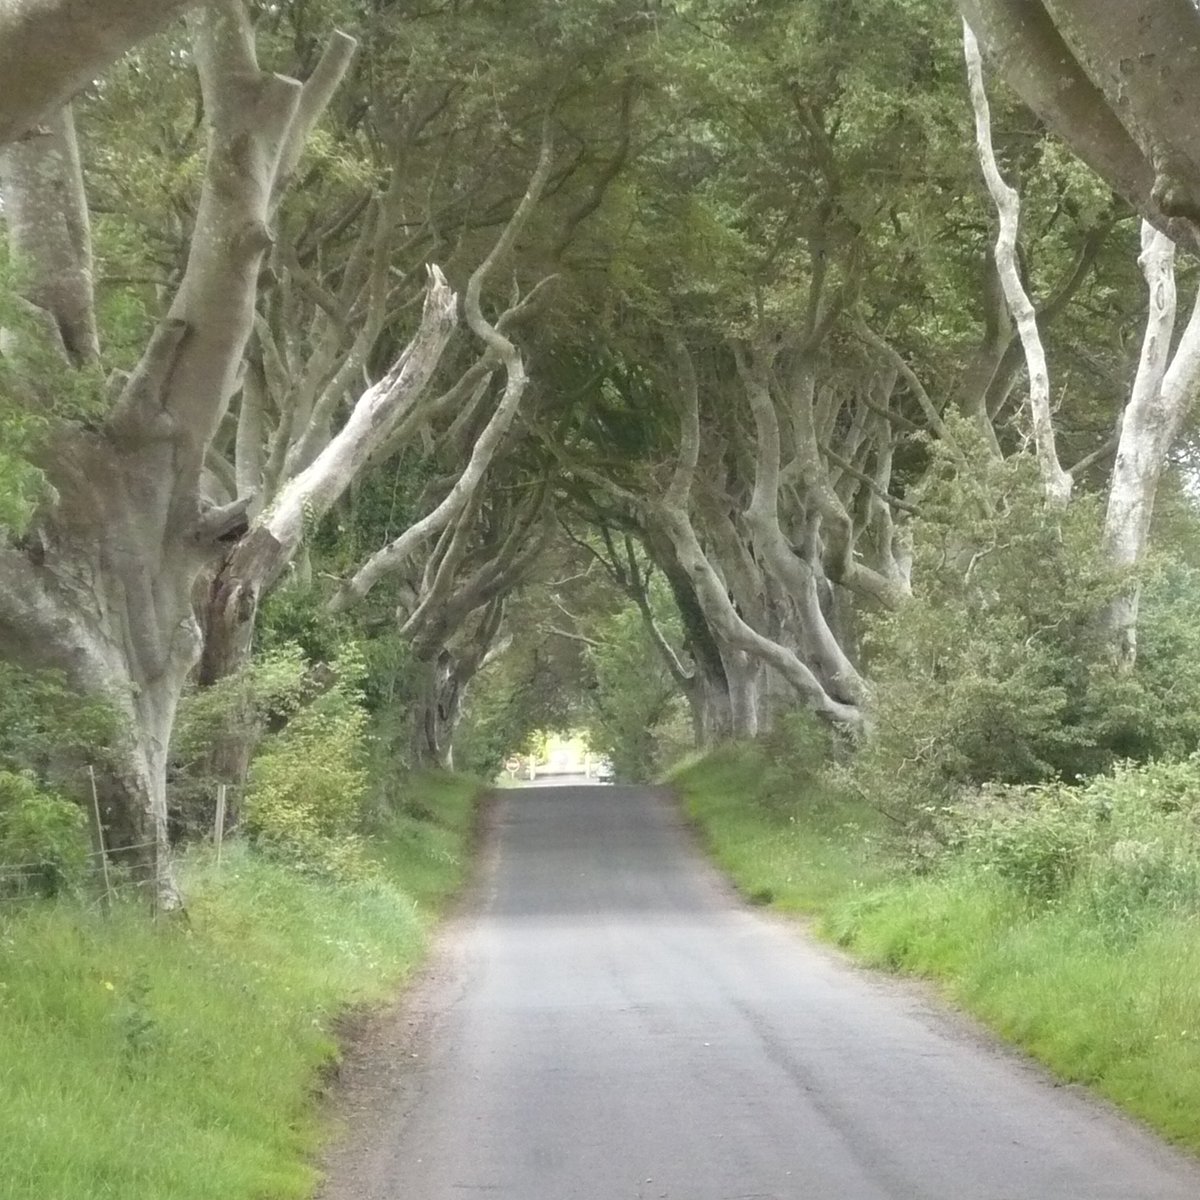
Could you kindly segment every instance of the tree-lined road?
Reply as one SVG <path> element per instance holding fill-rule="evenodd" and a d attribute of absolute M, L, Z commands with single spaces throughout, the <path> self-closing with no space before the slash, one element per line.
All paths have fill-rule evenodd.
<path fill-rule="evenodd" d="M 505 792 L 498 802 L 488 871 L 477 912 L 463 918 L 435 978 L 415 998 L 413 1044 L 397 1047 L 390 1075 L 378 1062 L 362 1067 L 375 1089 L 330 1165 L 329 1200 L 455 1200 L 474 1195 L 519 1200 L 1189 1200 L 1200 1195 L 1200 1168 L 1099 1106 L 1061 1087 L 918 997 L 912 987 L 859 971 L 783 924 L 742 908 L 701 859 L 670 802 L 646 788 L 543 787 Z"/>

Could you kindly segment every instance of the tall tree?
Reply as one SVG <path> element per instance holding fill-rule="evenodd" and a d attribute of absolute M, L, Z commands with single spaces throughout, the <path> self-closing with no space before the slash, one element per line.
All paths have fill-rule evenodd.
<path fill-rule="evenodd" d="M 1176 346 L 1171 344 L 1176 320 L 1175 244 L 1166 233 L 1143 221 L 1139 262 L 1146 283 L 1147 315 L 1141 351 L 1127 401 L 1119 420 L 1114 467 L 1110 476 L 1102 543 L 1111 565 L 1120 572 L 1138 567 L 1146 551 L 1158 485 L 1187 408 L 1200 385 L 1200 293 Z M 1027 366 L 1031 420 L 1038 461 L 1048 502 L 1060 508 L 1070 500 L 1074 479 L 1058 460 L 1050 400 L 1050 377 L 1035 310 L 1020 279 L 1017 251 L 1019 196 L 1001 177 L 992 143 L 990 113 L 983 80 L 983 67 L 977 41 L 969 24 L 963 22 L 964 45 L 981 165 L 999 216 L 1000 230 L 995 253 L 1008 307 L 1018 327 Z M 1135 580 L 1113 600 L 1105 616 L 1116 661 L 1130 668 L 1136 657 L 1138 587 Z"/>
<path fill-rule="evenodd" d="M 165 766 L 177 702 L 201 648 L 192 590 L 200 571 L 246 527 L 249 496 L 215 504 L 206 485 L 206 460 L 241 379 L 243 357 L 254 326 L 260 269 L 271 240 L 271 213 L 307 139 L 350 61 L 355 40 L 335 33 L 305 82 L 260 69 L 251 19 L 241 0 L 229 0 L 202 10 L 193 23 L 192 49 L 200 80 L 209 149 L 183 277 L 138 363 L 102 421 L 54 420 L 37 457 L 47 485 L 39 509 L 23 534 L 5 542 L 0 597 L 0 642 L 7 657 L 36 667 L 58 667 L 85 694 L 104 698 L 122 717 L 116 769 L 105 784 L 119 839 L 140 848 L 153 866 L 158 903 L 169 909 L 180 899 L 169 859 Z M 53 395 L 63 374 L 95 361 L 95 347 L 87 314 L 93 303 L 84 190 L 66 116 L 5 154 L 3 181 L 6 202 L 18 217 L 9 226 L 10 246 L 33 320 L 5 352 L 19 372 L 22 361 L 56 363 L 48 376 L 23 379 L 29 405 Z M 439 353 L 455 317 L 453 294 L 434 276 L 417 340 L 385 382 L 362 398 L 358 425 L 377 423 L 403 398 L 403 387 L 428 371 L 412 359 Z"/>

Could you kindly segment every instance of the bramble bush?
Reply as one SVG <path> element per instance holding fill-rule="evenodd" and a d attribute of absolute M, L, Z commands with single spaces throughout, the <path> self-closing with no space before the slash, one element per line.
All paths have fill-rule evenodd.
<path fill-rule="evenodd" d="M 1066 902 L 1090 915 L 1101 928 L 1128 929 L 1152 915 L 1191 914 L 1200 911 L 1200 756 L 1185 760 L 1166 763 L 1118 764 L 1111 772 L 1075 786 L 1058 781 L 1028 786 L 990 786 L 941 812 L 941 868 L 995 876 L 1035 904 Z"/>
<path fill-rule="evenodd" d="M 1031 900 L 1050 900 L 1061 895 L 1069 886 L 1098 836 L 1102 813 L 1084 789 L 1051 783 L 1025 786 L 986 786 L 948 813 L 948 844 L 975 870 L 996 875 Z"/>

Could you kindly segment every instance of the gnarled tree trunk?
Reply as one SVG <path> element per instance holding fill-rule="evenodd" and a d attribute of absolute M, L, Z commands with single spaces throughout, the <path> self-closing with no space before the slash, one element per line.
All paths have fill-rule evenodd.
<path fill-rule="evenodd" d="M 206 170 L 185 274 L 169 311 L 101 429 L 64 425 L 48 441 L 40 463 L 53 490 L 22 541 L 4 546 L 0 609 L 0 647 L 6 655 L 33 666 L 60 668 L 84 694 L 105 699 L 123 720 L 112 776 L 101 783 L 142 855 L 158 906 L 173 909 L 181 899 L 171 865 L 167 823 L 166 762 L 178 698 L 200 651 L 200 632 L 193 610 L 193 585 L 222 544 L 245 528 L 245 505 L 214 506 L 203 493 L 204 457 L 236 387 L 253 320 L 259 270 L 270 237 L 268 224 L 281 164 L 320 113 L 305 84 L 258 70 L 250 18 L 239 0 L 221 0 L 195 20 L 194 47 L 209 128 Z M 66 300 L 90 299 L 86 230 L 72 211 L 83 191 L 75 157 L 71 188 L 55 187 L 53 172 L 5 171 L 6 205 L 47 217 L 41 231 L 58 230 L 56 254 L 25 252 L 20 222 L 9 229 L 16 254 L 31 266 L 26 296 L 58 334 L 64 372 L 86 351 L 88 322 Z M 45 265 L 71 261 L 78 267 L 47 278 Z M 348 39 L 339 36 L 336 56 L 345 60 Z M 57 169 L 72 158 L 59 153 Z"/>

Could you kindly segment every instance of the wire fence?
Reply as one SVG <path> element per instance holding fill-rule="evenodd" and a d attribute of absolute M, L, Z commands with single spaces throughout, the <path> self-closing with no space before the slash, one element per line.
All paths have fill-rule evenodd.
<path fill-rule="evenodd" d="M 94 879 L 91 885 L 75 880 L 57 880 L 52 893 L 36 886 L 7 892 L 0 891 L 0 913 L 10 913 L 49 902 L 68 900 L 74 905 L 87 911 L 105 912 L 116 902 L 135 898 L 144 899 L 151 894 L 157 878 L 157 870 L 151 864 L 144 867 L 140 879 L 136 873 L 123 870 L 120 877 L 112 879 L 106 887 L 97 887 Z"/>
<path fill-rule="evenodd" d="M 54 899 L 68 899 L 85 909 L 108 912 L 115 901 L 135 897 L 153 899 L 161 865 L 156 854 L 147 853 L 162 844 L 156 837 L 126 845 L 108 846 L 108 830 L 103 821 L 94 772 L 90 767 L 87 774 L 92 804 L 87 806 L 92 844 L 91 851 L 81 851 L 77 845 L 61 851 L 49 848 L 42 857 L 0 862 L 0 914 L 9 914 L 23 907 Z M 228 799 L 241 790 L 231 785 L 217 784 L 215 790 L 212 826 L 202 835 L 216 847 L 216 865 L 220 866 L 224 841 L 236 824 Z"/>
<path fill-rule="evenodd" d="M 151 867 L 144 878 L 123 878 L 113 880 L 107 892 L 91 890 L 76 883 L 69 883 L 57 887 L 53 894 L 33 889 L 0 894 L 0 905 L 12 907 L 68 898 L 87 907 L 102 907 L 106 898 L 113 900 L 135 894 L 145 895 L 148 888 L 152 887 L 156 880 L 156 871 Z"/>
<path fill-rule="evenodd" d="M 156 844 L 156 840 L 152 839 L 147 841 L 127 846 L 122 846 L 112 850 L 95 850 L 82 855 L 75 855 L 74 858 L 90 861 L 95 861 L 106 854 L 111 859 L 114 854 L 121 854 L 130 853 L 151 847 Z M 21 863 L 12 864 L 0 862 L 0 877 L 11 871 L 31 870 L 31 872 L 42 871 L 55 865 L 55 861 L 48 857 Z"/>

